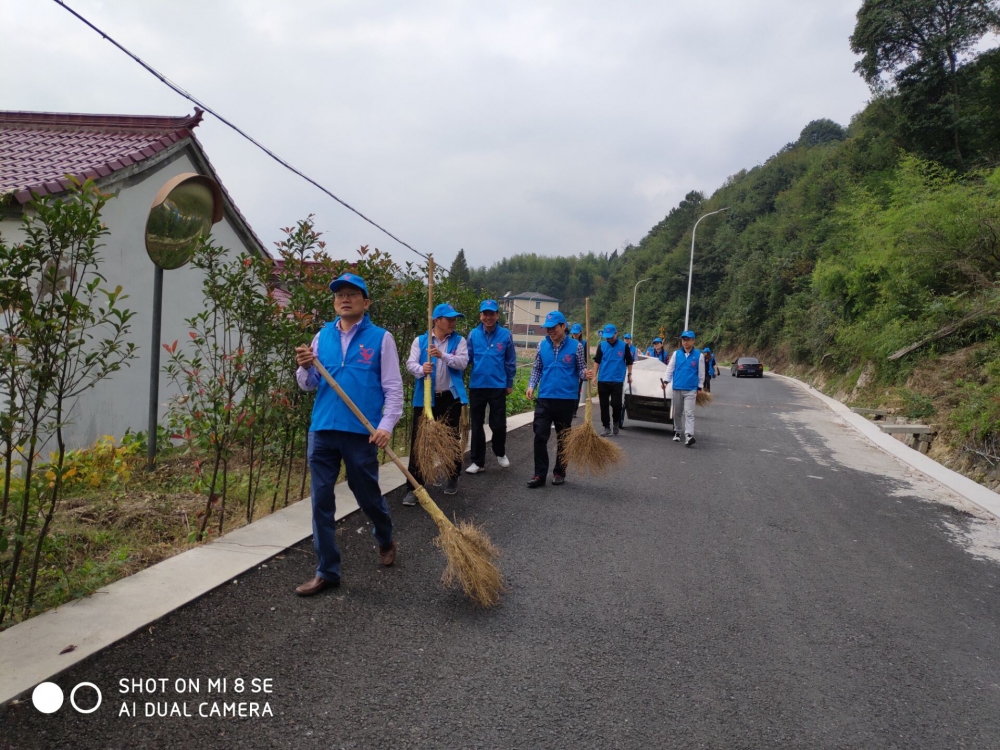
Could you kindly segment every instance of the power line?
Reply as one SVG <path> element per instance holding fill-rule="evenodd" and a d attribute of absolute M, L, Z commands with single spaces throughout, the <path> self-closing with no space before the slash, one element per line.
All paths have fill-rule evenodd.
<path fill-rule="evenodd" d="M 403 246 L 426 260 L 428 256 L 413 247 L 356 209 L 319 183 L 290 164 L 203 102 L 166 77 L 80 14 L 65 4 L 64 0 L 53 1 L 112 44 L 176 93 L 190 101 L 236 132 L 284 167 L 305 180 L 346 208 Z M 450 275 L 450 271 L 441 268 Z"/>

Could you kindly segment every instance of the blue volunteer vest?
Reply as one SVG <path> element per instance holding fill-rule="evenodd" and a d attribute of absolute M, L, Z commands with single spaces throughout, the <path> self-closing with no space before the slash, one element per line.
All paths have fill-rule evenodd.
<path fill-rule="evenodd" d="M 699 362 L 702 356 L 700 350 L 694 348 L 689 355 L 685 355 L 682 349 L 676 350 L 672 386 L 673 390 L 696 390 L 699 386 Z"/>
<path fill-rule="evenodd" d="M 384 397 L 381 381 L 381 349 L 386 330 L 374 325 L 366 313 L 350 342 L 346 352 L 342 351 L 338 318 L 320 330 L 318 344 L 318 359 L 376 429 L 382 416 Z M 310 431 L 331 430 L 368 434 L 368 430 L 325 380 L 320 379 L 312 412 Z"/>
<path fill-rule="evenodd" d="M 706 371 L 705 375 L 706 379 L 710 379 L 714 377 L 714 370 L 717 365 L 715 357 L 711 356 L 710 358 L 706 360 Z"/>
<path fill-rule="evenodd" d="M 542 363 L 542 374 L 538 391 L 538 398 L 561 399 L 571 399 L 575 400 L 579 398 L 580 380 L 576 354 L 582 344 L 571 338 L 567 338 L 560 349 L 557 356 L 550 338 L 546 337 L 539 345 L 538 354 Z"/>
<path fill-rule="evenodd" d="M 481 323 L 469 333 L 468 344 L 474 355 L 469 385 L 470 389 L 501 388 L 508 388 L 505 357 L 507 351 L 513 347 L 512 336 L 508 329 L 497 325 L 492 335 L 486 331 Z"/>
<path fill-rule="evenodd" d="M 606 340 L 601 342 L 600 349 L 602 358 L 598 369 L 598 382 L 607 382 L 620 383 L 625 380 L 627 370 L 625 356 L 626 347 L 622 339 L 618 339 L 614 345 L 609 344 Z"/>
<path fill-rule="evenodd" d="M 461 403 L 468 404 L 468 398 L 464 386 L 463 371 L 448 367 L 452 380 L 452 385 L 455 389 Z M 424 377 L 416 380 L 413 399 L 413 407 L 422 407 L 424 403 Z M 426 363 L 428 352 L 428 334 L 424 333 L 419 337 L 420 353 L 420 363 Z M 446 348 L 446 353 L 454 354 L 462 337 L 454 332 L 449 338 Z M 435 395 L 436 361 L 430 375 L 431 381 L 431 392 L 432 406 L 434 405 Z"/>
<path fill-rule="evenodd" d="M 662 348 L 659 354 L 656 353 L 654 348 L 650 347 L 647 351 L 647 356 L 651 357 L 656 358 L 663 363 L 666 364 L 669 357 L 669 352 Z"/>

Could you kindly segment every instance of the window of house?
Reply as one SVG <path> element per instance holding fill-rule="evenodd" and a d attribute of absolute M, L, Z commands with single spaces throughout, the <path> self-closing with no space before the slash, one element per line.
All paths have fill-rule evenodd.
<path fill-rule="evenodd" d="M 540 309 L 541 302 L 539 301 L 535 301 L 535 309 Z"/>
<path fill-rule="evenodd" d="M 535 315 L 534 317 L 534 321 L 535 323 L 539 323 L 540 321 L 540 317 L 539 315 Z"/>

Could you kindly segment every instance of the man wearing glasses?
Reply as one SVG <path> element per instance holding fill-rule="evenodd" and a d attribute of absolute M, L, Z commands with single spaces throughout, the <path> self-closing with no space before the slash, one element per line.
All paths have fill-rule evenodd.
<path fill-rule="evenodd" d="M 297 381 L 303 391 L 316 391 L 308 440 L 308 456 L 311 475 L 314 545 L 318 561 L 314 577 L 295 589 L 300 596 L 311 596 L 340 585 L 340 554 L 336 541 L 335 488 L 342 461 L 345 466 L 348 484 L 360 507 L 371 520 L 382 564 L 388 567 L 394 565 L 397 549 L 388 505 L 379 487 L 378 450 L 387 446 L 403 408 L 403 388 L 396 345 L 391 334 L 373 324 L 367 312 L 371 302 L 365 280 L 353 273 L 344 273 L 329 285 L 335 297 L 336 320 L 326 324 L 314 338 L 311 345 L 296 347 Z M 319 360 L 376 429 L 373 436 L 312 365 L 315 359 Z"/>

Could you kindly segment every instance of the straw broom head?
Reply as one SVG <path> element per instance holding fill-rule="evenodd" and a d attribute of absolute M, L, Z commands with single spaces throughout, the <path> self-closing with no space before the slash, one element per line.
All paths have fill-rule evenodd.
<path fill-rule="evenodd" d="M 698 390 L 696 397 L 696 402 L 697 406 L 705 406 L 712 402 L 713 398 L 712 394 L 702 390 Z"/>
<path fill-rule="evenodd" d="M 463 451 L 458 431 L 441 419 L 429 419 L 422 415 L 417 424 L 417 436 L 414 446 L 414 457 L 424 479 L 429 482 L 443 481 L 449 477 L 453 468 L 462 459 Z"/>
<path fill-rule="evenodd" d="M 418 487 L 414 492 L 420 503 L 434 519 L 440 532 L 433 542 L 444 554 L 447 560 L 447 566 L 442 576 L 442 583 L 446 586 L 460 585 L 465 595 L 481 606 L 487 608 L 497 605 L 505 589 L 503 577 L 495 562 L 500 554 L 485 532 L 481 528 L 470 522 L 462 521 L 456 526 L 439 509 L 423 487 Z"/>
<path fill-rule="evenodd" d="M 569 466 L 575 466 L 593 475 L 602 475 L 624 460 L 624 451 L 609 440 L 598 435 L 589 418 L 586 422 L 571 429 L 565 440 L 561 451 L 563 460 Z"/>

